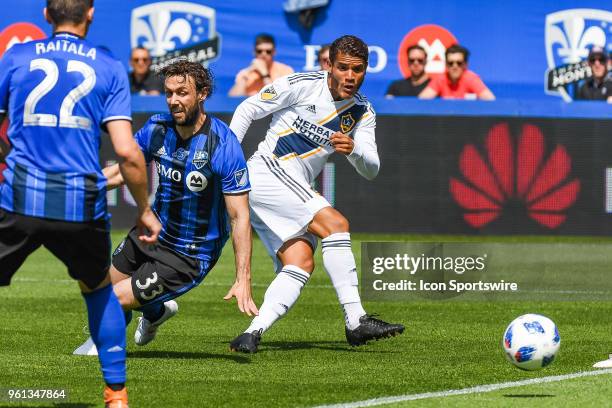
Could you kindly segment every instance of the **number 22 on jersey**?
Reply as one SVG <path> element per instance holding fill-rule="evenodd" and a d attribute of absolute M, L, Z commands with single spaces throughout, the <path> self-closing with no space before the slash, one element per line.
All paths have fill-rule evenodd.
<path fill-rule="evenodd" d="M 85 63 L 77 60 L 69 60 L 67 64 L 67 72 L 77 72 L 83 75 L 83 81 L 69 92 L 64 98 L 61 104 L 59 112 L 59 121 L 57 115 L 50 113 L 35 113 L 36 106 L 41 99 L 55 87 L 59 79 L 59 69 L 56 63 L 52 60 L 40 58 L 32 60 L 30 64 L 30 72 L 37 70 L 42 70 L 45 74 L 43 80 L 31 91 L 26 99 L 24 106 L 23 126 L 39 126 L 56 127 L 59 123 L 59 127 L 76 128 L 87 130 L 91 129 L 91 120 L 85 117 L 72 115 L 73 111 L 78 101 L 90 93 L 94 87 L 96 82 L 96 75 L 94 69 Z"/>

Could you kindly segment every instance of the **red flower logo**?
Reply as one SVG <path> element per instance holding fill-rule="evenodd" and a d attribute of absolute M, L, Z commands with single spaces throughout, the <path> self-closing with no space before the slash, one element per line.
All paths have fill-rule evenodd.
<path fill-rule="evenodd" d="M 474 145 L 466 145 L 460 155 L 459 168 L 465 181 L 452 177 L 450 181 L 450 191 L 454 199 L 465 211 L 463 217 L 468 224 L 475 228 L 482 227 L 499 217 L 507 206 L 518 203 L 526 209 L 529 216 L 540 224 L 551 229 L 558 228 L 566 219 L 564 212 L 575 203 L 580 189 L 580 182 L 577 178 L 567 181 L 571 168 L 571 159 L 563 145 L 557 145 L 549 156 L 544 161 L 544 138 L 539 128 L 528 124 L 524 125 L 515 150 L 507 123 L 502 123 L 492 127 L 485 140 L 487 159 L 483 158 Z"/>

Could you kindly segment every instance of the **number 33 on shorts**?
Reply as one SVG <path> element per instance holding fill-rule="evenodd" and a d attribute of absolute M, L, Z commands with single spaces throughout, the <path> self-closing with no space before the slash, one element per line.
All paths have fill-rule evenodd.
<path fill-rule="evenodd" d="M 154 270 L 150 277 L 146 277 L 144 284 L 142 283 L 140 279 L 136 279 L 135 282 L 136 287 L 142 291 L 139 294 L 140 297 L 145 300 L 151 300 L 163 293 L 163 286 L 160 284 L 157 285 L 149 291 L 150 287 L 158 281 L 158 274 Z"/>

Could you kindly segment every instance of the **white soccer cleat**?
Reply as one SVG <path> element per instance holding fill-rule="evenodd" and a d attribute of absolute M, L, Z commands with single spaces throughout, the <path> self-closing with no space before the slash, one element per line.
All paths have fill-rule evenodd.
<path fill-rule="evenodd" d="M 139 316 L 137 328 L 134 335 L 134 340 L 137 345 L 142 346 L 146 345 L 154 339 L 158 328 L 161 324 L 175 315 L 178 311 L 178 305 L 173 299 L 164 303 L 165 310 L 163 315 L 156 322 L 151 322 L 147 319 Z"/>
<path fill-rule="evenodd" d="M 74 355 L 97 356 L 98 354 L 97 348 L 93 341 L 93 340 L 90 336 L 84 343 L 75 350 L 73 351 L 73 355 Z"/>
<path fill-rule="evenodd" d="M 610 354 L 608 359 L 607 360 L 603 360 L 598 362 L 593 365 L 594 368 L 612 368 L 612 354 Z"/>

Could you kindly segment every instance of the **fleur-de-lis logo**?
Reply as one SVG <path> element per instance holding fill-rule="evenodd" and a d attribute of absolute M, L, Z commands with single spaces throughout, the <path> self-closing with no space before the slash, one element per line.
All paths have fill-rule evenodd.
<path fill-rule="evenodd" d="M 142 45 L 150 50 L 152 56 L 161 56 L 176 48 L 175 40 L 179 40 L 184 44 L 188 42 L 191 36 L 191 27 L 187 20 L 181 18 L 171 21 L 171 13 L 167 10 L 161 9 L 157 9 L 148 15 L 148 20 L 141 18 L 135 21 L 133 29 L 139 37 L 144 36 L 145 40 Z"/>
<path fill-rule="evenodd" d="M 183 47 L 199 40 L 200 36 L 209 37 L 215 35 L 215 26 L 214 22 L 215 10 L 211 8 L 196 4 L 184 2 L 159 2 L 136 8 L 132 11 L 131 22 L 131 42 L 132 48 L 141 45 L 150 50 L 151 57 L 161 57 L 169 52 Z M 204 24 L 208 24 L 208 33 L 204 32 Z"/>
<path fill-rule="evenodd" d="M 557 24 L 552 24 L 547 27 L 547 39 L 553 47 L 557 44 L 561 45 L 557 50 L 558 55 L 564 63 L 577 63 L 584 59 L 588 56 L 589 48 L 593 46 L 605 46 L 606 42 L 606 35 L 602 28 L 597 26 L 592 26 L 585 30 L 585 20 L 582 16 L 570 15 L 564 18 L 561 24 L 563 28 Z"/>
<path fill-rule="evenodd" d="M 579 64 L 587 58 L 590 49 L 594 46 L 605 47 L 607 42 L 607 26 L 612 25 L 612 12 L 594 9 L 571 9 L 553 13 L 546 16 L 545 37 L 546 54 L 549 71 L 554 71 L 558 68 L 563 68 L 554 74 L 561 77 L 568 71 L 576 70 L 576 80 L 567 79 L 569 82 L 584 79 L 579 73 L 583 69 L 576 65 L 570 66 L 570 64 Z M 560 95 L 565 101 L 571 101 L 572 99 L 565 88 L 557 86 L 553 89 L 548 89 L 547 93 Z"/>

